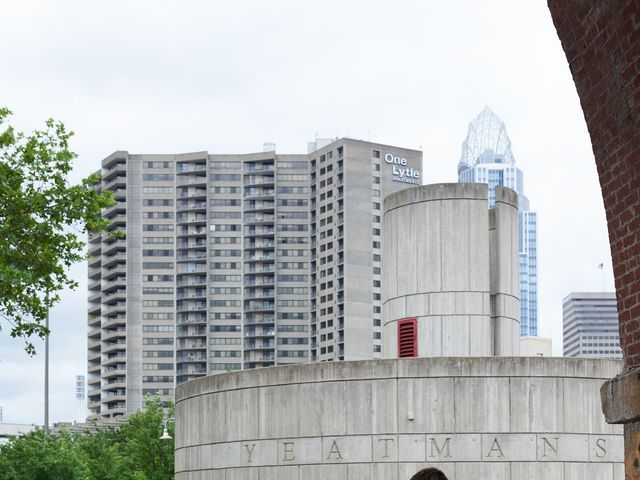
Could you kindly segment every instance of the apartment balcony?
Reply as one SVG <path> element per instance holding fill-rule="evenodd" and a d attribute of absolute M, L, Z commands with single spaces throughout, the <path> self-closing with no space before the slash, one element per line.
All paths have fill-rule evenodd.
<path fill-rule="evenodd" d="M 88 315 L 87 321 L 88 329 L 88 337 L 92 337 L 99 336 L 100 332 L 101 322 L 101 316 L 98 312 L 97 314 Z"/>
<path fill-rule="evenodd" d="M 177 299 L 199 299 L 207 297 L 207 289 L 190 289 L 188 290 L 180 288 L 177 293 L 176 296 Z"/>
<path fill-rule="evenodd" d="M 205 173 L 205 175 L 188 175 L 190 176 L 185 175 L 177 177 L 176 182 L 178 186 L 192 186 L 196 185 L 201 186 L 206 185 L 207 181 L 207 177 Z"/>
<path fill-rule="evenodd" d="M 176 222 L 181 225 L 186 224 L 197 224 L 206 223 L 207 219 L 206 214 L 191 212 L 187 213 L 182 213 L 178 214 Z"/>
<path fill-rule="evenodd" d="M 202 311 L 206 311 L 207 307 L 206 302 L 178 302 L 176 309 L 177 312 L 187 312 Z"/>
<path fill-rule="evenodd" d="M 126 371 L 126 364 L 122 363 L 120 364 L 116 364 L 111 366 L 105 367 L 104 366 L 102 370 L 103 378 L 109 378 L 120 375 L 124 374 Z"/>
<path fill-rule="evenodd" d="M 244 195 L 244 199 L 265 199 L 273 197 L 275 194 L 275 189 L 262 189 L 252 190 L 246 189 Z"/>
<path fill-rule="evenodd" d="M 275 178 L 272 176 L 256 176 L 250 175 L 252 176 L 244 176 L 244 186 L 247 188 L 256 188 L 254 187 L 264 188 L 265 186 L 272 187 L 275 185 Z"/>
<path fill-rule="evenodd" d="M 93 292 L 93 294 L 91 290 L 89 290 L 90 296 L 89 294 L 88 301 L 89 303 L 93 303 L 100 302 L 101 298 L 101 292 L 98 290 L 97 292 Z"/>
<path fill-rule="evenodd" d="M 181 261 L 206 260 L 207 256 L 207 251 L 196 251 L 187 253 L 180 252 L 177 254 L 176 261 Z"/>
<path fill-rule="evenodd" d="M 205 362 L 207 358 L 206 356 L 206 352 L 198 351 L 200 352 L 178 352 L 177 357 L 177 361 L 180 362 L 190 363 L 191 362 Z"/>
<path fill-rule="evenodd" d="M 206 201 L 181 201 L 183 200 L 177 202 L 176 208 L 178 212 L 187 210 L 192 211 L 205 210 L 207 209 L 207 205 Z"/>
<path fill-rule="evenodd" d="M 207 344 L 205 340 L 197 339 L 179 339 L 177 343 L 177 350 L 194 349 L 207 349 Z"/>
<path fill-rule="evenodd" d="M 271 311 L 275 309 L 275 303 L 271 301 L 263 302 L 251 300 L 247 300 L 249 301 L 245 301 L 245 309 L 244 307 L 245 312 Z"/>
<path fill-rule="evenodd" d="M 127 292 L 125 288 L 121 288 L 109 291 L 102 294 L 102 297 L 104 301 L 119 300 L 126 300 L 126 296 Z"/>
<path fill-rule="evenodd" d="M 245 274 L 264 274 L 273 273 L 275 269 L 273 264 L 269 265 L 270 264 L 255 264 L 250 266 L 244 270 Z"/>
<path fill-rule="evenodd" d="M 244 232 L 246 236 L 273 236 L 275 232 L 275 228 L 272 226 L 245 226 Z"/>
<path fill-rule="evenodd" d="M 258 291 L 260 292 L 252 291 L 246 292 L 244 298 L 245 301 L 251 300 L 262 299 L 270 299 L 272 300 L 275 296 L 275 290 L 270 290 L 268 291 Z"/>
<path fill-rule="evenodd" d="M 177 163 L 176 168 L 177 173 L 179 174 L 195 172 L 202 172 L 206 173 L 206 163 L 199 162 L 201 163 Z"/>
<path fill-rule="evenodd" d="M 202 315 L 188 316 L 185 318 L 183 318 L 179 315 L 177 322 L 178 325 L 191 325 L 198 324 L 202 325 L 207 323 L 207 319 L 206 315 Z"/>
<path fill-rule="evenodd" d="M 100 315 L 101 311 L 101 303 L 97 302 L 98 303 L 89 303 L 87 312 L 89 316 L 98 315 Z"/>
<path fill-rule="evenodd" d="M 100 375 L 101 368 L 100 364 L 95 364 L 97 365 L 88 365 L 87 370 L 88 374 L 95 374 Z"/>
<path fill-rule="evenodd" d="M 273 223 L 275 219 L 275 215 L 271 214 L 261 214 L 251 213 L 244 215 L 244 220 L 245 224 L 266 224 Z"/>
<path fill-rule="evenodd" d="M 126 192 L 127 194 L 126 188 L 118 188 L 111 190 L 113 193 L 113 198 L 117 201 L 121 201 L 126 200 Z"/>
<path fill-rule="evenodd" d="M 117 327 L 119 328 L 104 329 L 102 336 L 102 341 L 106 341 L 105 342 L 119 338 L 126 338 L 126 327 Z"/>
<path fill-rule="evenodd" d="M 121 350 L 126 349 L 126 339 L 119 339 L 114 342 L 103 342 L 104 344 L 102 348 L 102 354 L 108 354 L 113 353 Z"/>
<path fill-rule="evenodd" d="M 201 263 L 195 264 L 181 263 L 177 265 L 177 274 L 181 275 L 188 274 L 198 274 L 207 273 L 207 268 L 206 264 Z"/>
<path fill-rule="evenodd" d="M 126 202 L 116 202 L 115 204 L 107 208 L 102 210 L 102 216 L 108 219 L 111 219 L 118 214 L 122 214 L 126 215 Z"/>
<path fill-rule="evenodd" d="M 115 190 L 119 188 L 126 188 L 126 179 L 127 179 L 126 175 L 118 175 L 103 183 L 103 190 Z"/>
<path fill-rule="evenodd" d="M 206 365 L 192 365 L 186 364 L 188 365 L 178 365 L 176 371 L 177 375 L 185 375 L 202 374 L 206 374 Z"/>
<path fill-rule="evenodd" d="M 267 340 L 257 341 L 249 339 L 245 339 L 244 347 L 245 351 L 252 350 L 273 350 L 275 347 L 275 340 Z"/>
<path fill-rule="evenodd" d="M 274 262 L 275 260 L 275 255 L 272 253 L 264 253 L 262 254 L 246 254 L 244 257 L 244 261 L 247 262 Z"/>
<path fill-rule="evenodd" d="M 184 337 L 207 336 L 207 331 L 206 326 L 179 325 L 176 333 L 176 337 L 180 337 L 184 338 Z"/>
<path fill-rule="evenodd" d="M 91 257 L 100 256 L 101 252 L 101 241 L 93 241 L 95 242 L 90 242 L 88 245 L 88 255 Z"/>
<path fill-rule="evenodd" d="M 203 198 L 207 198 L 207 192 L 206 188 L 190 189 L 185 188 L 187 187 L 182 187 L 182 191 L 178 191 L 178 198 L 186 198 L 190 199 Z"/>
<path fill-rule="evenodd" d="M 103 255 L 109 255 L 115 252 L 120 251 L 126 251 L 126 240 L 122 239 L 115 239 L 107 236 L 107 239 L 103 241 L 102 252 Z"/>
<path fill-rule="evenodd" d="M 199 275 L 195 276 L 189 275 L 191 276 L 180 276 L 177 280 L 177 286 L 181 287 L 184 286 L 201 286 L 207 284 L 207 279 L 206 275 Z M 187 273 L 193 273 L 192 271 Z M 181 272 L 184 273 L 186 272 Z"/>
<path fill-rule="evenodd" d="M 275 314 L 259 314 L 261 313 L 253 314 L 249 313 L 245 315 L 244 322 L 245 325 L 273 325 L 275 322 Z"/>
<path fill-rule="evenodd" d="M 126 261 L 126 253 L 122 251 L 123 252 L 119 252 L 108 255 L 104 255 L 102 262 L 102 267 L 108 269 L 119 262 L 124 264 Z"/>
<path fill-rule="evenodd" d="M 270 211 L 273 211 L 275 208 L 275 202 L 271 201 L 258 201 L 250 200 L 245 202 L 244 207 L 244 211 L 247 212 Z"/>
<path fill-rule="evenodd" d="M 244 362 L 259 362 L 257 363 L 269 362 L 271 363 L 275 361 L 275 352 L 263 351 L 248 351 L 250 352 L 245 352 L 244 357 Z"/>
<path fill-rule="evenodd" d="M 205 226 L 191 224 L 187 226 L 182 226 L 178 227 L 177 232 L 177 237 L 192 236 L 200 236 L 205 237 L 207 233 L 206 225 Z"/>
<path fill-rule="evenodd" d="M 245 167 L 244 171 L 247 173 L 260 172 L 273 172 L 275 169 L 273 164 L 260 165 L 256 165 L 246 164 Z"/>
<path fill-rule="evenodd" d="M 87 353 L 87 358 L 88 362 L 97 364 L 98 366 L 100 363 L 101 357 L 101 353 L 99 349 L 97 351 L 89 349 Z"/>
<path fill-rule="evenodd" d="M 180 239 L 177 244 L 177 248 L 180 249 L 206 248 L 207 244 L 206 239 L 198 238 L 194 239 Z"/>
<path fill-rule="evenodd" d="M 126 355 L 123 349 L 122 353 L 111 354 L 109 355 L 104 355 L 102 362 L 103 367 L 107 367 L 111 365 L 116 365 L 120 364 L 125 361 L 126 361 Z"/>
<path fill-rule="evenodd" d="M 105 315 L 109 315 L 117 312 L 118 313 L 125 313 L 126 311 L 126 302 L 116 302 L 118 303 L 108 304 L 104 304 L 104 308 L 102 310 L 102 314 Z M 112 322 L 107 322 L 107 325 L 111 323 Z"/>
<path fill-rule="evenodd" d="M 272 328 L 261 329 L 251 328 L 245 328 L 244 334 L 245 338 L 273 338 L 275 335 L 275 330 Z"/>
<path fill-rule="evenodd" d="M 124 375 L 114 377 L 102 382 L 102 389 L 114 389 L 126 387 L 126 376 Z"/>
<path fill-rule="evenodd" d="M 126 176 L 127 166 L 126 162 L 120 162 L 118 163 L 112 164 L 107 167 L 102 167 L 101 177 L 103 182 L 106 182 L 110 180 L 115 176 L 119 175 Z"/>
<path fill-rule="evenodd" d="M 88 270 L 88 275 L 89 279 L 94 281 L 99 280 L 102 272 L 101 271 L 101 267 L 89 267 Z"/>
<path fill-rule="evenodd" d="M 275 280 L 274 280 L 273 276 L 264 276 L 252 277 L 246 276 L 243 284 L 247 287 L 251 287 L 270 286 L 275 284 Z"/>

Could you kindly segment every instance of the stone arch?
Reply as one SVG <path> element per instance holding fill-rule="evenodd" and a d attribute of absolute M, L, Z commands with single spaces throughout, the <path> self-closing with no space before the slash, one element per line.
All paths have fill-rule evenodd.
<path fill-rule="evenodd" d="M 435 468 L 428 468 L 421 470 L 412 476 L 410 480 L 448 480 L 445 474 L 439 470 Z"/>

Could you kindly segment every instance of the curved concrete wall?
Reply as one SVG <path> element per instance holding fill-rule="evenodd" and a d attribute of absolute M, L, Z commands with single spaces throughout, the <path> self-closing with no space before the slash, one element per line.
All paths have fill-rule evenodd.
<path fill-rule="evenodd" d="M 419 470 L 431 465 L 440 469 L 452 480 L 490 479 L 601 480 L 623 480 L 621 427 L 606 424 L 600 411 L 598 391 L 603 380 L 617 374 L 621 365 L 618 361 L 551 358 L 427 358 L 326 363 L 252 370 L 205 377 L 178 386 L 176 392 L 176 480 L 284 479 L 289 480 L 408 480 Z"/>
<path fill-rule="evenodd" d="M 397 321 L 404 318 L 416 317 L 418 325 L 418 356 L 503 356 L 517 354 L 519 350 L 518 220 L 516 192 L 500 187 L 496 189 L 496 208 L 488 210 L 488 185 L 455 183 L 427 185 L 403 190 L 385 198 L 384 207 L 382 289 L 383 311 L 383 357 L 397 358 Z"/>

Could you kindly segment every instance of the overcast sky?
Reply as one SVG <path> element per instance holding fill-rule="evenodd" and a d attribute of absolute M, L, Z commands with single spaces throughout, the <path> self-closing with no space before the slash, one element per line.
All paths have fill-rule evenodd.
<path fill-rule="evenodd" d="M 424 150 L 424 182 L 457 182 L 456 169 L 469 122 L 488 104 L 506 124 L 516 162 L 525 174 L 525 192 L 538 216 L 539 242 L 539 335 L 553 337 L 555 355 L 562 352 L 562 299 L 572 291 L 602 290 L 603 276 L 597 265 L 604 261 L 605 289 L 614 289 L 605 217 L 589 137 L 569 69 L 544 1 L 502 0 L 433 1 L 267 0 L 148 1 L 122 2 L 0 0 L 0 104 L 14 110 L 13 124 L 24 131 L 40 127 L 48 116 L 61 120 L 76 133 L 71 146 L 79 155 L 73 177 L 75 181 L 99 168 L 101 159 L 119 148 L 134 153 L 172 153 L 207 150 L 212 153 L 260 151 L 265 141 L 275 142 L 279 153 L 305 153 L 306 142 L 316 137 L 346 136 Z M 51 421 L 74 420 L 80 413 L 74 397 L 74 375 L 86 372 L 86 263 L 72 269 L 81 286 L 74 292 L 65 293 L 62 303 L 52 311 L 51 366 Z M 0 334 L 0 401 L 6 422 L 42 423 L 43 357 L 27 358 L 20 342 L 9 338 L 6 327 Z"/>

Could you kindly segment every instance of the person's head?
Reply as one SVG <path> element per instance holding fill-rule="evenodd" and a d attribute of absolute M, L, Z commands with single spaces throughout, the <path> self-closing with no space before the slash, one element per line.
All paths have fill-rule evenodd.
<path fill-rule="evenodd" d="M 410 480 L 448 480 L 446 476 L 442 472 L 437 469 L 433 468 L 428 468 L 423 470 L 422 470 L 414 475 Z"/>

